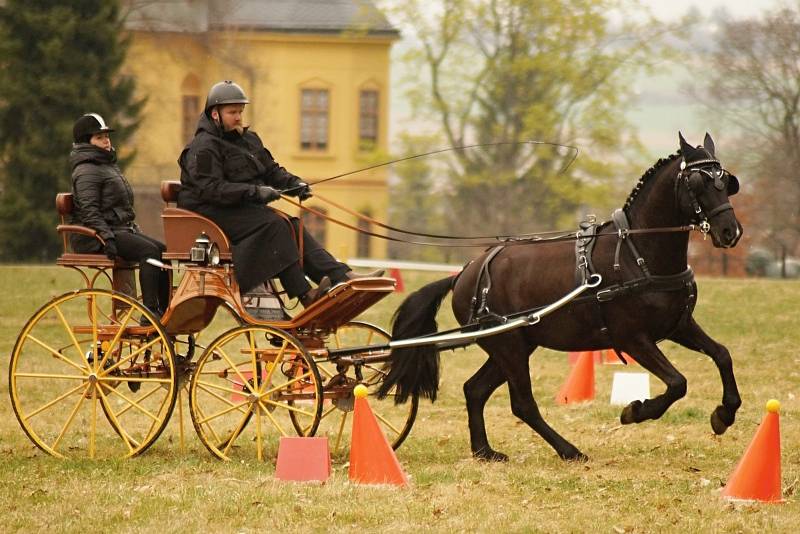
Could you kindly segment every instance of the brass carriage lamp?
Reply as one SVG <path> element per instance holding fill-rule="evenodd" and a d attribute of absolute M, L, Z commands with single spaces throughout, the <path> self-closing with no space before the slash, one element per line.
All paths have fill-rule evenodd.
<path fill-rule="evenodd" d="M 197 238 L 190 250 L 191 261 L 197 263 L 204 265 L 210 265 L 215 266 L 219 264 L 220 260 L 220 254 L 218 245 L 210 240 L 209 236 L 203 231 Z"/>

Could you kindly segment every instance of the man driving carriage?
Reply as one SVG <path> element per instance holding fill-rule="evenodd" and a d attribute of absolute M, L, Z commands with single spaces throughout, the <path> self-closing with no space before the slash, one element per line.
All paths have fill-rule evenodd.
<path fill-rule="evenodd" d="M 356 274 L 345 264 L 338 261 L 303 228 L 302 233 L 302 263 L 296 237 L 300 231 L 299 221 L 270 208 L 266 205 L 280 198 L 281 192 L 305 200 L 311 196 L 310 186 L 277 163 L 256 134 L 243 124 L 243 111 L 249 100 L 240 86 L 232 81 L 223 81 L 212 86 L 193 138 L 180 155 L 181 178 L 182 188 L 178 197 L 178 207 L 198 212 L 217 223 L 231 240 L 237 280 L 243 293 L 276 276 L 291 299 L 297 296 L 306 308 L 325 294 L 331 286 L 355 278 L 381 276 L 381 270 L 362 275 Z M 318 285 L 312 289 L 306 275 Z"/>

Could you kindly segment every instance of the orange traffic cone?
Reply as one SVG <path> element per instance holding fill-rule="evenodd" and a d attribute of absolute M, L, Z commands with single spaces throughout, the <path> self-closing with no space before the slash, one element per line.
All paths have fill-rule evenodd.
<path fill-rule="evenodd" d="M 572 366 L 576 364 L 580 357 L 584 352 L 590 353 L 595 364 L 599 364 L 603 362 L 603 351 L 569 351 L 568 354 L 568 363 Z"/>
<path fill-rule="evenodd" d="M 764 417 L 754 437 L 727 483 L 722 492 L 723 496 L 730 499 L 749 500 L 768 502 L 782 502 L 781 475 L 781 464 L 779 414 L 780 402 L 772 398 L 766 405 L 767 413 Z"/>
<path fill-rule="evenodd" d="M 555 399 L 558 404 L 566 404 L 591 400 L 593 399 L 595 394 L 594 377 L 594 355 L 592 351 L 586 351 L 581 353 L 577 361 L 557 395 Z"/>
<path fill-rule="evenodd" d="M 277 479 L 287 481 L 325 481 L 331 476 L 331 463 L 327 437 L 294 437 L 282 436 L 280 440 L 275 475 Z"/>
<path fill-rule="evenodd" d="M 395 279 L 396 283 L 395 288 L 395 292 L 404 292 L 404 285 L 400 269 L 396 268 L 392 268 L 390 271 L 390 277 Z"/>
<path fill-rule="evenodd" d="M 367 484 L 389 484 L 401 486 L 408 485 L 408 480 L 385 436 L 381 431 L 376 418 L 370 408 L 366 398 L 368 388 L 359 384 L 354 390 L 355 402 L 351 440 L 349 474 L 349 479 L 355 482 Z"/>

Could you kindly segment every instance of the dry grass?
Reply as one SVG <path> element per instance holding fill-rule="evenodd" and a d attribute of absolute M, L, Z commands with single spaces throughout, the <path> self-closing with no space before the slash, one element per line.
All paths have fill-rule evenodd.
<path fill-rule="evenodd" d="M 589 404 L 561 407 L 552 401 L 568 370 L 564 354 L 538 350 L 530 364 L 537 398 L 546 420 L 592 458 L 587 464 L 562 463 L 544 442 L 509 412 L 507 391 L 502 387 L 487 406 L 487 425 L 492 444 L 512 457 L 507 464 L 486 464 L 471 460 L 461 385 L 479 366 L 484 356 L 476 349 L 445 353 L 441 401 L 423 404 L 411 436 L 397 453 L 413 484 L 407 489 L 350 485 L 344 458 L 335 458 L 333 478 L 324 485 L 275 482 L 273 462 L 222 463 L 211 458 L 196 438 L 190 436 L 185 452 L 178 450 L 176 421 L 171 422 L 166 434 L 143 457 L 125 461 L 61 461 L 42 454 L 24 437 L 10 408 L 7 378 L 0 382 L 0 508 L 0 531 L 220 531 L 225 532 L 390 530 L 395 532 L 428 531 L 626 532 L 796 532 L 800 513 L 795 492 L 800 476 L 798 412 L 800 341 L 796 318 L 800 284 L 789 282 L 702 279 L 696 316 L 711 335 L 725 343 L 731 351 L 744 404 L 733 427 L 722 437 L 713 436 L 707 418 L 721 397 L 720 379 L 710 359 L 666 343 L 664 350 L 689 380 L 689 393 L 659 421 L 623 427 L 618 424 L 619 408 L 608 405 L 612 375 L 619 366 L 597 367 L 597 399 Z M 733 505 L 719 498 L 719 491 L 752 437 L 764 413 L 764 402 L 773 396 L 781 401 L 782 461 L 785 505 Z M 24 322 L 45 300 L 78 284 L 76 276 L 60 269 L 39 267 L 3 267 L 0 285 L 4 296 L 0 308 L 0 345 L 8 355 Z M 394 295 L 367 313 L 365 319 L 385 326 L 401 295 Z M 405 285 L 418 288 L 423 279 L 408 277 Z M 445 325 L 453 322 L 448 310 L 439 314 Z M 652 392 L 663 389 L 652 379 Z"/>

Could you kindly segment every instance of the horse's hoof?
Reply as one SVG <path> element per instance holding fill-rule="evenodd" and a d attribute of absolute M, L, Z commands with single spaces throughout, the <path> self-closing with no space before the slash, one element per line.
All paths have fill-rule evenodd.
<path fill-rule="evenodd" d="M 567 461 L 581 463 L 585 463 L 589 461 L 589 457 L 580 451 L 576 449 L 574 451 L 567 454 L 559 455 L 562 459 Z"/>
<path fill-rule="evenodd" d="M 725 408 L 719 406 L 711 413 L 710 420 L 711 426 L 713 430 L 716 435 L 721 435 L 725 433 L 727 429 L 730 425 L 725 422 L 719 412 Z"/>
<path fill-rule="evenodd" d="M 623 410 L 620 416 L 620 422 L 624 425 L 638 422 L 637 415 L 639 410 L 642 405 L 642 401 L 636 400 L 626 406 Z"/>
<path fill-rule="evenodd" d="M 473 452 L 473 456 L 480 461 L 506 462 L 510 459 L 506 454 L 496 451 L 490 448 L 485 448 L 478 451 Z"/>

